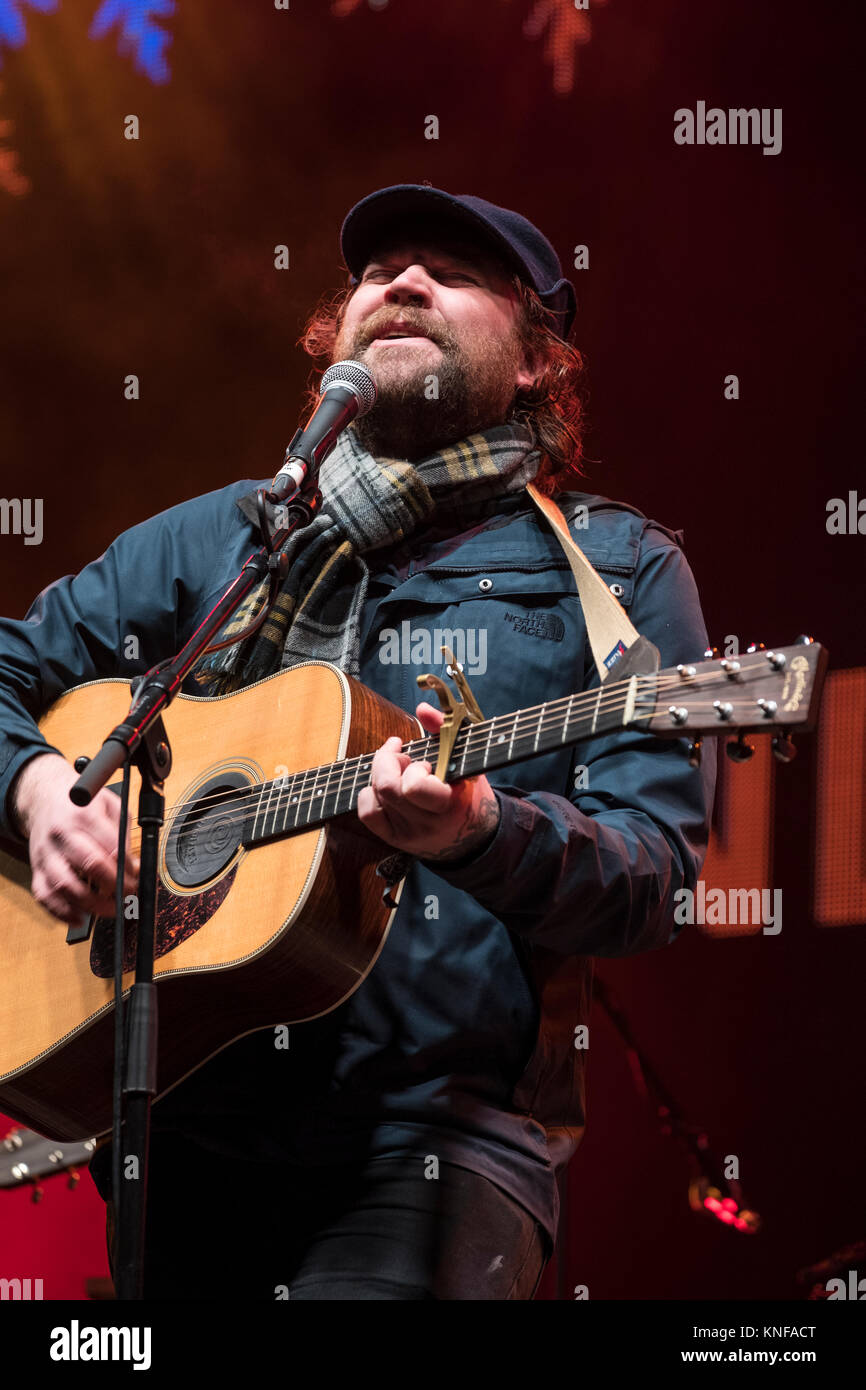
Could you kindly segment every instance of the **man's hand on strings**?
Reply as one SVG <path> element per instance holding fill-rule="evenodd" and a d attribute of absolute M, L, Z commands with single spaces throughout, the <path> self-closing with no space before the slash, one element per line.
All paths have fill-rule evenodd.
<path fill-rule="evenodd" d="M 493 838 L 500 819 L 499 803 L 487 778 L 483 773 L 447 784 L 435 777 L 430 761 L 414 761 L 401 751 L 402 739 L 392 735 L 376 752 L 373 759 L 370 785 L 361 789 L 357 801 L 357 814 L 364 826 L 392 847 L 431 862 L 457 861 L 482 850 Z M 416 708 L 416 716 L 427 733 L 437 733 L 444 720 L 443 711 L 423 701 Z"/>

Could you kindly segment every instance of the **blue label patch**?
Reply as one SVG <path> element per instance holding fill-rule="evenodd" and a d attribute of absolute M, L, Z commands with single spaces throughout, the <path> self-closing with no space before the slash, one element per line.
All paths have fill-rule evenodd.
<path fill-rule="evenodd" d="M 604 666 L 608 669 L 614 666 L 619 659 L 624 655 L 627 649 L 621 639 L 604 660 Z"/>

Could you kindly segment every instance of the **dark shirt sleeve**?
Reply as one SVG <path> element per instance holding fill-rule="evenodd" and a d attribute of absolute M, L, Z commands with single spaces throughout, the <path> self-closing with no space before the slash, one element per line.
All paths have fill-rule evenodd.
<path fill-rule="evenodd" d="M 100 557 L 74 575 L 67 575 L 50 584 L 37 597 L 22 620 L 0 617 L 0 834 L 19 846 L 25 843 L 11 823 L 8 793 L 17 774 L 36 754 L 60 750 L 46 742 L 36 721 L 64 691 L 89 680 L 112 677 L 131 678 L 174 653 L 190 634 L 191 622 L 214 576 L 214 557 L 220 555 L 234 511 L 224 494 L 237 490 L 236 484 L 166 510 L 122 533 Z"/>
<path fill-rule="evenodd" d="M 716 740 L 705 739 L 700 769 L 689 766 L 686 739 L 662 739 L 637 731 L 623 731 L 575 744 L 573 767 L 586 766 L 585 785 L 566 797 L 548 791 L 494 788 L 502 815 L 491 844 L 460 868 L 430 861 L 429 867 L 453 886 L 467 891 L 509 929 L 535 944 L 563 954 L 621 956 L 667 944 L 679 931 L 673 920 L 676 890 L 695 888 L 707 846 L 716 772 Z M 657 545 L 659 533 L 650 531 L 639 559 L 630 618 L 636 628 L 659 648 L 662 668 L 703 658 L 707 638 L 694 578 L 681 549 L 673 544 Z M 584 688 L 598 687 L 598 674 L 593 671 Z"/>

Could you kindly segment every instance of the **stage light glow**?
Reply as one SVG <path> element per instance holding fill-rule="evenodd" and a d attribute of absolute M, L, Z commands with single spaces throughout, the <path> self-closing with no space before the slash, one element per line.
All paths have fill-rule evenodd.
<path fill-rule="evenodd" d="M 118 50 L 123 55 L 131 55 L 136 69 L 156 83 L 168 82 L 170 74 L 164 52 L 171 41 L 171 35 L 155 23 L 156 18 L 172 16 L 175 8 L 174 0 L 104 0 L 94 17 L 89 33 L 91 38 L 98 39 L 119 26 Z"/>
<path fill-rule="evenodd" d="M 568 95 L 574 88 L 576 51 L 578 46 L 588 43 L 592 35 L 592 23 L 588 3 L 579 7 L 575 0 L 531 0 L 530 9 L 523 25 L 524 36 L 530 39 L 545 38 L 543 58 L 552 68 L 554 91 L 559 95 Z M 385 10 L 389 0 L 332 0 L 331 12 L 335 17 L 345 18 L 366 8 L 376 11 Z M 607 0 L 591 0 L 594 9 L 607 4 Z"/>
<path fill-rule="evenodd" d="M 864 790 L 864 768 L 866 764 L 866 666 L 827 673 L 818 732 L 818 770 L 816 792 L 816 856 L 813 887 L 813 915 L 818 925 L 825 928 L 866 923 L 866 794 Z"/>
<path fill-rule="evenodd" d="M 553 89 L 561 96 L 570 93 L 574 88 L 576 48 L 589 42 L 591 35 L 591 20 L 587 10 L 576 8 L 572 0 L 536 0 L 522 28 L 527 38 L 537 38 L 546 33 L 544 59 L 553 69 Z M 595 0 L 595 5 L 605 4 L 608 0 Z"/>
<path fill-rule="evenodd" d="M 14 48 L 22 47 L 27 37 L 27 30 L 23 10 L 27 7 L 40 13 L 49 13 L 55 11 L 60 0 L 0 0 L 0 50 L 3 45 Z"/>
<path fill-rule="evenodd" d="M 32 187 L 31 182 L 18 168 L 18 152 L 7 143 L 14 129 L 14 123 L 10 120 L 0 119 L 0 189 L 14 196 L 19 197 L 29 193 Z M 0 91 L 2 91 L 2 83 L 0 83 Z"/>
<path fill-rule="evenodd" d="M 136 69 L 156 84 L 166 83 L 170 76 L 165 51 L 171 41 L 171 35 L 156 23 L 156 19 L 171 16 L 175 10 L 175 0 L 102 0 L 90 25 L 89 38 L 99 39 L 118 29 L 117 47 L 121 56 L 130 56 Z M 23 46 L 28 37 L 24 13 L 26 7 L 44 14 L 55 13 L 60 0 L 0 0 L 0 58 L 3 46 L 16 49 Z"/>

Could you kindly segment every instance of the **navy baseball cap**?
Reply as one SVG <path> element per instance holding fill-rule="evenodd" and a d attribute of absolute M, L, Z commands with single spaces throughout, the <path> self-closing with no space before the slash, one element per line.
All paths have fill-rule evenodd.
<path fill-rule="evenodd" d="M 551 316 L 551 328 L 566 339 L 576 312 L 575 286 L 563 276 L 560 261 L 551 243 L 526 217 L 471 195 L 456 195 L 425 185 L 406 184 L 387 187 L 365 197 L 352 208 L 342 224 L 340 239 L 343 257 L 350 272 L 352 285 L 356 284 L 382 236 L 399 230 L 402 224 L 410 224 L 422 233 L 425 222 L 438 229 L 445 223 L 483 242 L 534 289 Z"/>

